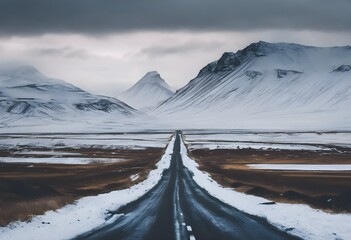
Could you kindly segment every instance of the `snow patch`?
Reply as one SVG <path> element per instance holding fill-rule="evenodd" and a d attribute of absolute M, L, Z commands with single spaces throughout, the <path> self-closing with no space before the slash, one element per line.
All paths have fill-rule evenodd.
<path fill-rule="evenodd" d="M 139 178 L 139 174 L 135 174 L 135 175 L 130 176 L 130 179 L 133 181 L 135 181 Z"/>

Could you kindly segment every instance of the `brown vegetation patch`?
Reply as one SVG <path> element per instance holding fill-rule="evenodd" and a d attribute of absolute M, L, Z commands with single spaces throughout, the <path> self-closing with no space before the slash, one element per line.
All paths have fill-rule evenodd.
<path fill-rule="evenodd" d="M 82 197 L 91 195 L 95 195 L 129 187 L 139 182 L 144 180 L 150 170 L 154 169 L 157 162 L 163 154 L 164 149 L 158 148 L 150 148 L 143 150 L 119 149 L 71 149 L 65 148 L 64 152 L 82 153 L 79 157 L 90 157 L 113 158 L 124 159 L 124 161 L 108 163 L 96 163 L 83 165 L 49 164 L 17 163 L 0 163 L 0 225 L 5 225 L 12 221 L 19 220 L 27 220 L 33 215 L 41 214 L 48 210 L 57 209 Z M 139 177 L 133 182 L 130 177 L 139 173 Z M 0 155 L 4 156 L 6 151 L 4 149 Z"/>
<path fill-rule="evenodd" d="M 295 171 L 255 169 L 247 167 L 246 164 L 274 164 L 351 164 L 351 154 L 348 152 L 339 152 L 288 150 L 257 150 L 251 149 L 229 150 L 218 149 L 214 150 L 202 149 L 192 150 L 190 154 L 199 163 L 201 170 L 208 172 L 217 181 L 225 186 L 234 188 L 238 191 L 263 197 L 273 201 L 295 203 L 304 203 L 316 208 L 334 212 L 351 212 L 351 171 Z"/>

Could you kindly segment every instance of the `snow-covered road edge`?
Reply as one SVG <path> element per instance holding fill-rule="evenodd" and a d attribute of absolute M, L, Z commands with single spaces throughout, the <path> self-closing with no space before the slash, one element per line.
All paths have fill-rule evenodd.
<path fill-rule="evenodd" d="M 211 178 L 207 173 L 203 172 L 198 169 L 198 164 L 188 156 L 187 149 L 181 138 L 181 155 L 184 166 L 188 168 L 193 174 L 193 178 L 197 184 L 218 199 L 240 210 L 249 214 L 254 215 L 267 219 L 268 222 L 282 230 L 305 239 L 351 239 L 351 231 L 350 226 L 351 218 L 351 214 L 331 214 L 318 210 L 312 208 L 306 205 L 300 204 L 291 204 L 279 203 L 272 205 L 265 205 L 259 204 L 270 201 L 266 199 L 238 192 L 233 189 L 223 187 Z"/>
<path fill-rule="evenodd" d="M 0 228 L 0 240 L 14 239 L 19 240 L 28 240 L 32 239 L 39 240 L 69 239 L 103 225 L 106 224 L 106 217 L 109 210 L 115 210 L 124 205 L 139 198 L 155 186 L 161 179 L 164 170 L 170 168 L 170 162 L 173 151 L 175 136 L 173 136 L 168 145 L 163 156 L 157 164 L 157 168 L 151 171 L 146 179 L 142 182 L 127 189 L 115 191 L 108 193 L 95 196 L 85 197 L 78 200 L 75 204 L 71 204 L 55 211 L 48 211 L 43 215 L 34 217 L 30 222 L 16 222 L 4 227 Z"/>

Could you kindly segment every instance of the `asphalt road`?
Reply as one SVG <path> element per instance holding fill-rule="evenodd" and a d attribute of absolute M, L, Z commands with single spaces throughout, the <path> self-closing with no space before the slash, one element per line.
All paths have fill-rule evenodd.
<path fill-rule="evenodd" d="M 231 239 L 229 240 L 242 239 L 268 240 L 281 239 L 296 239 L 296 238 L 278 230 L 264 220 L 254 216 L 249 215 L 234 208 L 218 200 L 210 195 L 196 184 L 192 178 L 191 174 L 183 165 L 180 153 L 180 132 L 177 132 L 170 168 L 164 172 L 162 179 L 154 188 L 141 198 L 119 209 L 111 214 L 124 214 L 110 224 L 82 235 L 76 239 L 146 239 L 155 240 L 160 239 L 164 240 L 181 239 L 200 240 L 205 239 L 214 240 Z"/>

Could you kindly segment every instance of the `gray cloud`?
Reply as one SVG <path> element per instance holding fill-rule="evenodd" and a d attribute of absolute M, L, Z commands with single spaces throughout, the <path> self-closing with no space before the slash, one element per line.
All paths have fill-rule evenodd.
<path fill-rule="evenodd" d="M 97 57 L 95 56 L 94 56 L 87 51 L 82 49 L 78 50 L 71 51 L 65 54 L 64 56 L 68 58 L 75 58 L 86 59 L 92 57 Z"/>
<path fill-rule="evenodd" d="M 62 56 L 68 52 L 66 51 L 70 51 L 70 48 L 68 47 L 64 47 L 66 48 L 40 48 L 28 51 L 31 53 L 35 55 L 44 56 Z"/>
<path fill-rule="evenodd" d="M 39 34 L 46 33 L 74 33 L 101 34 L 127 31 L 152 30 L 243 30 L 269 29 L 316 30 L 351 31 L 351 1 L 347 0 L 246 0 L 172 0 L 117 0 L 55 0 L 51 1 L 45 0 L 0 0 L 0 34 L 5 35 Z"/>
<path fill-rule="evenodd" d="M 32 50 L 28 50 L 29 54 L 32 54 L 38 56 L 44 56 L 57 57 L 74 58 L 85 59 L 93 57 L 99 57 L 87 51 L 88 50 L 80 49 L 74 49 L 70 47 L 64 47 L 62 48 L 39 48 Z"/>
<path fill-rule="evenodd" d="M 184 53 L 190 53 L 202 51 L 207 51 L 211 50 L 211 51 L 215 50 L 224 44 L 216 41 L 210 42 L 191 41 L 183 44 L 173 45 L 157 46 L 153 46 L 141 49 L 140 53 L 138 54 L 145 55 L 150 58 L 159 57 L 163 57 L 169 55 L 174 55 Z"/>

